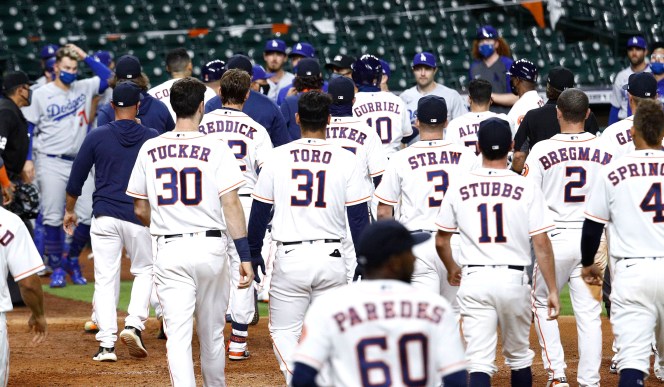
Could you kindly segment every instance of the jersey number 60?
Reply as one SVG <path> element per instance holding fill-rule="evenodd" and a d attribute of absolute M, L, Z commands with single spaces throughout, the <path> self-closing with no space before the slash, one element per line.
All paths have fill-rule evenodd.
<path fill-rule="evenodd" d="M 428 337 L 421 333 L 412 333 L 401 336 L 397 342 L 402 383 L 396 383 L 412 387 L 425 386 L 429 385 L 428 380 Z M 383 336 L 363 339 L 356 346 L 363 387 L 387 387 L 392 385 L 392 377 L 390 367 L 386 362 L 378 360 L 369 360 L 368 357 L 369 348 L 376 347 L 383 351 L 388 350 L 387 338 Z M 415 364 L 421 364 L 422 368 L 418 374 L 419 378 L 415 378 L 411 373 L 412 370 L 409 363 L 409 359 L 417 359 L 419 356 L 419 361 L 415 360 Z M 409 354 L 409 349 L 419 347 L 419 353 L 415 354 Z M 376 350 L 370 352 L 376 353 Z"/>

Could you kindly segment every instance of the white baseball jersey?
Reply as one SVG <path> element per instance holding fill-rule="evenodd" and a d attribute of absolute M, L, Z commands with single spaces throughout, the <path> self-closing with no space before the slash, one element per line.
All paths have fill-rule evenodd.
<path fill-rule="evenodd" d="M 508 170 L 481 168 L 460 177 L 454 185 L 446 192 L 436 223 L 440 230 L 453 233 L 458 227 L 461 237 L 461 252 L 459 261 L 460 265 L 517 265 L 526 266 L 531 265 L 530 244 L 528 235 L 532 236 L 552 230 L 555 226 L 548 209 L 542 191 L 529 180 Z"/>
<path fill-rule="evenodd" d="M 280 82 L 275 83 L 272 79 L 267 79 L 267 82 L 270 87 L 267 96 L 269 99 L 276 103 L 278 95 L 280 90 L 284 88 L 288 88 L 292 87 L 292 83 L 295 76 L 289 72 L 284 72 L 284 74 L 279 81 Z"/>
<path fill-rule="evenodd" d="M 176 121 L 176 115 L 172 107 L 170 100 L 170 90 L 172 86 L 178 79 L 170 79 L 159 85 L 152 88 L 148 90 L 148 94 L 161 101 L 166 105 L 173 118 L 174 122 Z M 207 87 L 204 96 L 204 101 L 207 102 L 212 98 L 216 96 L 216 94 L 211 88 Z"/>
<path fill-rule="evenodd" d="M 475 154 L 465 147 L 443 140 L 421 140 L 407 148 L 403 149 L 392 156 L 380 184 L 376 189 L 375 196 L 382 203 L 394 206 L 400 203 L 401 207 L 399 221 L 410 230 L 436 230 L 435 220 L 444 196 L 451 182 L 456 181 L 460 175 L 469 172 L 475 160 Z"/>
<path fill-rule="evenodd" d="M 27 121 L 35 125 L 34 149 L 46 154 L 61 155 L 76 155 L 86 135 L 90 123 L 92 98 L 98 94 L 100 82 L 98 77 L 74 81 L 70 86 L 70 90 L 64 90 L 58 87 L 54 81 L 33 91 L 32 104 L 26 107 L 22 111 Z"/>
<path fill-rule="evenodd" d="M 470 112 L 456 118 L 448 123 L 445 133 L 445 140 L 470 148 L 477 156 L 480 152 L 477 143 L 477 132 L 479 128 L 479 124 L 483 121 L 489 118 L 496 117 L 507 121 L 510 125 L 513 137 L 516 132 L 515 124 L 504 114 L 500 114 L 489 111 L 483 112 Z"/>
<path fill-rule="evenodd" d="M 351 117 L 332 117 L 327 129 L 326 135 L 328 142 L 338 145 L 350 151 L 355 154 L 361 171 L 364 172 L 365 180 L 372 191 L 373 189 L 373 183 L 371 178 L 381 175 L 385 170 L 387 162 L 380 139 L 375 131 L 360 119 Z"/>
<path fill-rule="evenodd" d="M 321 139 L 303 138 L 276 148 L 272 151 L 268 161 L 264 163 L 252 196 L 256 200 L 275 205 L 272 223 L 272 239 L 281 242 L 328 239 L 342 239 L 346 237 L 346 216 L 345 207 L 369 201 L 371 193 L 364 181 L 365 172 L 360 170 L 353 154 L 345 149 Z"/>
<path fill-rule="evenodd" d="M 441 377 L 463 370 L 466 366 L 464 349 L 451 305 L 442 297 L 396 280 L 364 280 L 328 292 L 313 302 L 305 319 L 303 333 L 293 359 L 319 370 L 325 364 L 331 365 L 332 386 L 358 386 L 378 385 L 389 379 L 396 386 L 440 386 Z"/>
<path fill-rule="evenodd" d="M 647 149 L 634 151 L 602 168 L 599 178 L 594 185 L 586 204 L 585 217 L 596 222 L 609 224 L 609 250 L 614 257 L 661 257 L 664 251 L 664 203 L 662 199 L 662 184 L 664 173 L 664 151 Z"/>
<path fill-rule="evenodd" d="M 240 189 L 251 193 L 258 177 L 258 166 L 263 163 L 264 159 L 272 149 L 272 142 L 265 128 L 241 111 L 223 108 L 215 110 L 209 113 L 205 114 L 199 126 L 199 132 L 206 134 L 210 137 L 223 140 L 232 150 L 239 162 L 247 184 Z"/>
<path fill-rule="evenodd" d="M 538 142 L 533 148 L 526 159 L 524 174 L 529 179 L 544 192 L 549 207 L 558 226 L 565 227 L 564 222 L 583 222 L 584 218 L 583 213 L 584 204 L 594 182 L 597 178 L 601 167 L 611 162 L 612 156 L 599 146 L 599 139 L 590 133 L 584 132 L 575 134 L 557 134 L 550 139 Z"/>
<path fill-rule="evenodd" d="M 634 116 L 630 116 L 609 126 L 604 130 L 599 138 L 600 147 L 607 152 L 613 155 L 614 159 L 619 158 L 628 153 L 635 150 L 630 129 L 632 128 Z"/>
<path fill-rule="evenodd" d="M 522 95 L 512 107 L 507 115 L 510 120 L 514 124 L 517 130 L 520 124 L 527 112 L 538 107 L 542 107 L 545 103 L 539 95 L 536 90 L 531 90 Z M 515 133 L 515 130 L 513 130 L 513 137 Z"/>
<path fill-rule="evenodd" d="M 410 121 L 414 124 L 417 117 L 417 110 L 419 99 L 427 95 L 432 95 L 439 96 L 445 99 L 448 112 L 448 122 L 469 112 L 466 106 L 466 103 L 457 91 L 441 84 L 436 83 L 435 89 L 429 93 L 425 94 L 421 93 L 418 89 L 418 86 L 414 86 L 402 92 L 399 96 L 405 103 L 409 116 Z"/>
<path fill-rule="evenodd" d="M 0 219 L 2 219 L 0 226 L 0 278 L 3 278 L 0 282 L 0 313 L 11 311 L 13 307 L 9 291 L 6 280 L 8 272 L 12 274 L 13 278 L 17 282 L 30 276 L 44 269 L 42 259 L 37 250 L 28 231 L 23 222 L 19 217 L 0 206 Z"/>
<path fill-rule="evenodd" d="M 629 76 L 635 72 L 629 66 L 617 73 L 613 83 L 609 101 L 612 106 L 619 108 L 618 117 L 620 119 L 625 119 L 628 115 L 628 100 L 627 91 L 623 89 L 624 85 L 628 84 Z M 651 72 L 650 66 L 646 66 L 643 72 Z"/>
<path fill-rule="evenodd" d="M 220 197 L 229 192 L 245 184 L 238 162 L 228 147 L 211 144 L 204 134 L 197 132 L 166 132 L 160 136 L 149 140 L 142 146 L 132 172 L 126 192 L 129 196 L 149 200 L 151 211 L 150 233 L 156 236 L 198 232 L 209 230 L 226 230 L 225 222 L 222 216 Z"/>
<path fill-rule="evenodd" d="M 390 92 L 380 92 L 360 92 L 355 94 L 355 102 L 353 106 L 353 116 L 358 118 L 364 121 L 377 132 L 383 145 L 384 149 L 388 156 L 400 149 L 402 138 L 409 136 L 413 133 L 410 121 L 403 101 L 398 97 Z"/>

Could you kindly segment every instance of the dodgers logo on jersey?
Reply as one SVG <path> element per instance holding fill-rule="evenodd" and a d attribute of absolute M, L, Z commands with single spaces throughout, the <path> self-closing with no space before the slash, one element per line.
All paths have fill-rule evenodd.
<path fill-rule="evenodd" d="M 84 94 L 80 94 L 77 98 L 72 100 L 68 100 L 65 104 L 61 105 L 57 104 L 52 104 L 47 106 L 47 116 L 55 121 L 59 121 L 66 117 L 70 115 L 75 115 L 80 108 L 84 105 L 86 101 L 86 97 Z"/>

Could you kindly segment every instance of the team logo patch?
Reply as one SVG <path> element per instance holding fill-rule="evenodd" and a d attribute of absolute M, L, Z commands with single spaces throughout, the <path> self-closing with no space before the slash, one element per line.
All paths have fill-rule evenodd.
<path fill-rule="evenodd" d="M 278 47 L 278 43 L 277 42 L 273 40 L 272 43 L 272 47 Z"/>
<path fill-rule="evenodd" d="M 422 53 L 420 57 L 421 62 L 422 61 L 426 61 L 426 56 Z"/>

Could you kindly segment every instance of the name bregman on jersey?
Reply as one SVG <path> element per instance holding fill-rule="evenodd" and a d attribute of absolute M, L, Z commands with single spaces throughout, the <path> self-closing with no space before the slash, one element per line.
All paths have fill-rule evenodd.
<path fill-rule="evenodd" d="M 392 112 L 396 114 L 401 114 L 401 111 L 399 109 L 399 105 L 392 102 L 370 102 L 359 105 L 353 108 L 354 113 L 356 117 L 359 117 L 366 113 L 387 111 Z"/>
<path fill-rule="evenodd" d="M 398 303 L 391 301 L 387 301 L 380 303 L 369 302 L 365 303 L 363 309 L 357 310 L 353 307 L 349 307 L 347 310 L 334 314 L 333 317 L 337 323 L 341 333 L 347 329 L 362 323 L 380 319 L 387 320 L 395 318 L 410 318 L 430 321 L 434 323 L 439 323 L 442 319 L 445 310 L 441 306 L 432 305 L 427 302 L 420 302 L 416 303 L 405 300 Z"/>
<path fill-rule="evenodd" d="M 327 128 L 326 138 L 335 138 L 346 139 L 354 141 L 364 146 L 364 141 L 367 137 L 367 135 L 355 129 L 347 127 L 331 126 Z"/>
<path fill-rule="evenodd" d="M 539 160 L 545 170 L 546 170 L 559 163 L 572 160 L 587 161 L 595 162 L 604 165 L 608 164 L 612 160 L 612 155 L 606 152 L 596 149 L 591 153 L 591 148 L 589 147 L 573 146 L 575 147 L 564 147 L 548 153 L 544 156 L 540 157 Z"/>
<path fill-rule="evenodd" d="M 448 164 L 459 164 L 461 153 L 457 152 L 439 151 L 441 152 L 425 152 L 419 153 L 408 158 L 408 161 L 410 165 L 412 170 L 414 170 L 420 167 L 429 165 Z"/>
<path fill-rule="evenodd" d="M 148 150 L 147 152 L 151 157 L 153 162 L 154 162 L 168 158 L 187 158 L 198 159 L 207 163 L 210 152 L 210 148 L 198 146 L 199 145 L 177 144 L 169 144 Z"/>
<path fill-rule="evenodd" d="M 242 122 L 230 120 L 218 120 L 209 122 L 204 125 L 199 125 L 199 132 L 205 134 L 217 132 L 239 133 L 251 139 L 254 139 L 254 135 L 257 131 L 256 129 Z"/>
<path fill-rule="evenodd" d="M 618 167 L 617 169 L 609 173 L 608 177 L 612 184 L 614 186 L 629 177 L 664 176 L 664 164 L 657 162 L 642 162 L 640 163 L 630 163 L 626 165 Z"/>

